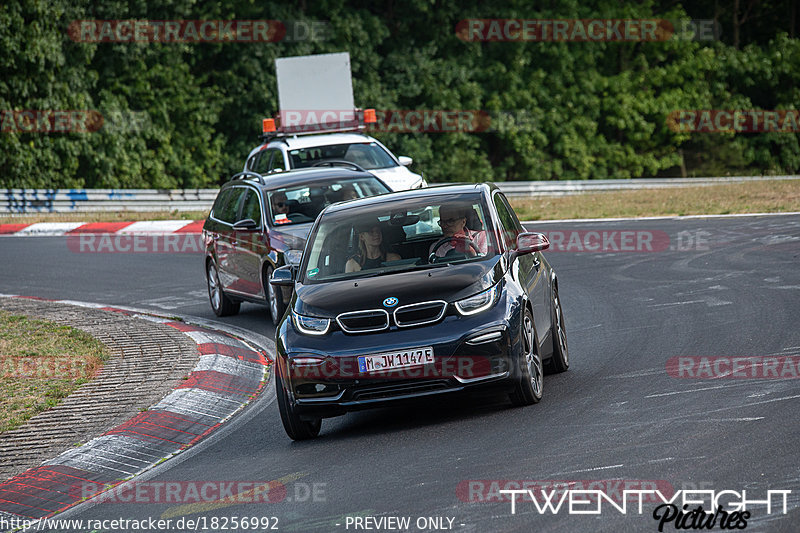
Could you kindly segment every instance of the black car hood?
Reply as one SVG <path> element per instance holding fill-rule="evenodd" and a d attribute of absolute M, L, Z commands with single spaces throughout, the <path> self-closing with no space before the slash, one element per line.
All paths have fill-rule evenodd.
<path fill-rule="evenodd" d="M 440 300 L 451 302 L 473 295 L 490 287 L 503 276 L 505 259 L 499 255 L 486 260 L 376 276 L 303 285 L 298 283 L 295 288 L 294 308 L 298 313 L 313 316 L 332 318 L 343 312 L 367 309 L 388 309 L 383 304 L 384 299 L 394 297 L 398 299 L 398 306 L 425 301 Z"/>

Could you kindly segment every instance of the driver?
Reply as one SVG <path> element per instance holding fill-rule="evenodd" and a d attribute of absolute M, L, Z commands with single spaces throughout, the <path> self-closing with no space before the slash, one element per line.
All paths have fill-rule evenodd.
<path fill-rule="evenodd" d="M 277 217 L 277 215 L 284 214 L 288 214 L 289 210 L 289 206 L 286 194 L 283 192 L 277 192 L 272 195 L 271 200 L 273 217 Z"/>
<path fill-rule="evenodd" d="M 450 205 L 442 205 L 439 210 L 439 218 L 438 222 L 443 232 L 443 237 L 436 243 L 432 244 L 429 253 L 434 253 L 438 257 L 445 257 L 449 251 L 454 250 L 458 253 L 464 253 L 469 257 L 474 257 L 479 254 L 483 255 L 487 254 L 487 239 L 485 231 L 476 231 L 466 228 L 467 210 L 468 208 Z M 447 237 L 451 237 L 450 241 L 437 247 L 435 246 Z"/>

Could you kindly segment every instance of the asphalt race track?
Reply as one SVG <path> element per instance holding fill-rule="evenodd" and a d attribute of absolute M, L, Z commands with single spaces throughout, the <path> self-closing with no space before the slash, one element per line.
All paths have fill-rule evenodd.
<path fill-rule="evenodd" d="M 220 531 L 231 517 L 276 517 L 278 531 L 357 531 L 355 517 L 370 518 L 359 523 L 374 530 L 380 517 L 410 517 L 410 530 L 497 531 L 659 531 L 652 514 L 658 503 L 646 498 L 641 511 L 629 500 L 625 515 L 605 500 L 599 514 L 570 514 L 567 503 L 556 513 L 539 511 L 527 495 L 515 507 L 496 490 L 520 488 L 520 481 L 547 491 L 573 480 L 572 490 L 598 489 L 612 496 L 623 489 L 735 491 L 757 501 L 774 494 L 771 514 L 764 505 L 751 506 L 746 531 L 800 531 L 800 215 L 762 217 L 529 224 L 530 229 L 545 231 L 566 250 L 544 253 L 557 271 L 567 324 L 571 369 L 563 374 L 546 376 L 543 401 L 519 410 L 500 397 L 456 398 L 439 403 L 358 413 L 324 421 L 320 439 L 293 444 L 282 430 L 272 386 L 216 436 L 146 474 L 141 482 L 241 482 L 281 481 L 287 490 L 273 502 L 210 505 L 151 500 L 89 504 L 61 515 L 62 519 L 200 518 L 208 529 Z M 193 254 L 83 254 L 70 252 L 63 237 L 0 237 L 3 272 L 0 293 L 125 305 L 215 319 L 208 305 L 201 256 Z M 274 337 L 265 308 L 243 303 L 241 315 L 218 321 Z M 784 510 L 776 491 L 789 491 Z M 769 372 L 761 361 L 778 362 Z M 663 531 L 677 531 L 673 521 Z M 728 494 L 723 503 L 738 499 Z"/>

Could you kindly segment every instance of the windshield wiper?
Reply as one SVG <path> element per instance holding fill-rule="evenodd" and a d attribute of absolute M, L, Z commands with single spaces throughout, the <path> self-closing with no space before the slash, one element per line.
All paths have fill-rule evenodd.
<path fill-rule="evenodd" d="M 431 268 L 435 268 L 449 265 L 451 263 L 427 263 L 420 265 L 412 264 L 394 268 L 390 267 L 386 267 L 379 270 L 366 271 L 360 278 L 366 278 L 380 276 L 384 274 L 395 273 L 399 273 L 417 270 L 423 270 Z"/>

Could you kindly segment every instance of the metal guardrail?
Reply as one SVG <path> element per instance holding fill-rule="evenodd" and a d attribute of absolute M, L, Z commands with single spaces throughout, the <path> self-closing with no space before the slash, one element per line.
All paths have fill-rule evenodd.
<path fill-rule="evenodd" d="M 591 180 L 545 181 L 513 182 L 501 182 L 497 184 L 504 193 L 510 197 L 541 196 L 557 196 L 595 192 L 688 187 L 718 185 L 722 184 L 755 181 L 789 180 L 800 179 L 800 176 L 766 176 L 762 177 L 742 176 L 738 177 L 671 178 Z"/>
<path fill-rule="evenodd" d="M 154 190 L 146 189 L 0 189 L 0 214 L 65 213 L 108 211 L 209 211 L 219 189 Z M 499 182 L 498 186 L 508 197 L 559 196 L 592 192 L 701 186 L 750 181 L 800 179 L 800 176 L 768 176 L 758 177 L 675 178 L 559 181 Z"/>
<path fill-rule="evenodd" d="M 11 214 L 50 213 L 71 213 L 109 211 L 204 211 L 210 209 L 219 189 L 154 190 L 146 189 L 0 189 L 0 213 Z"/>

